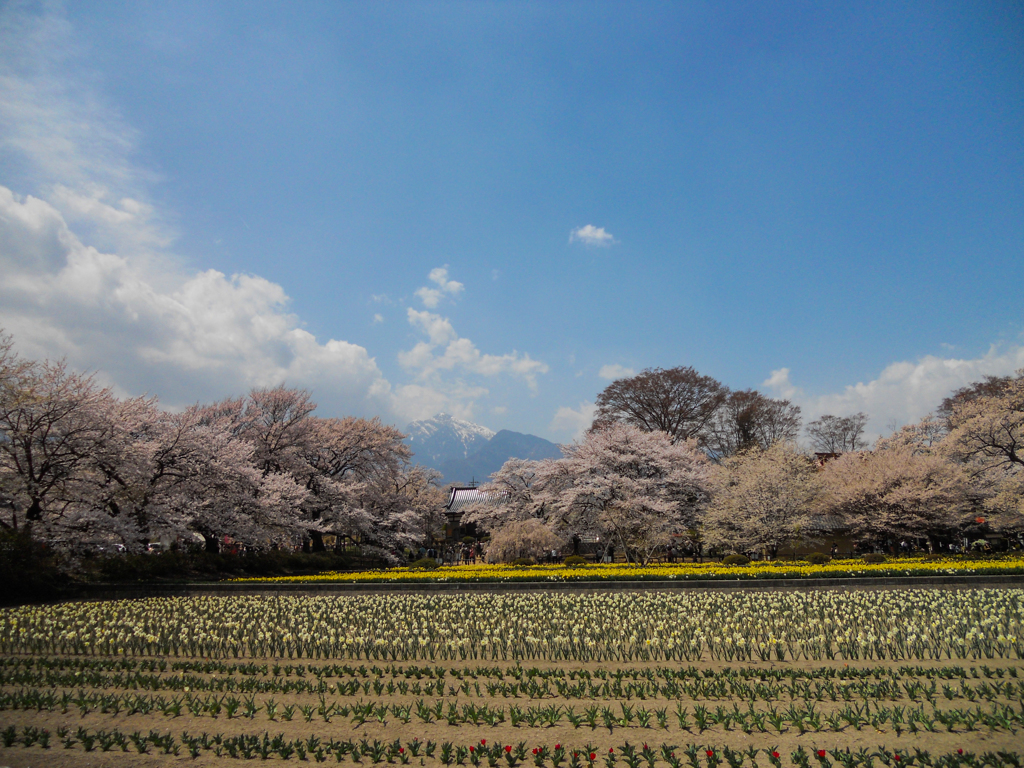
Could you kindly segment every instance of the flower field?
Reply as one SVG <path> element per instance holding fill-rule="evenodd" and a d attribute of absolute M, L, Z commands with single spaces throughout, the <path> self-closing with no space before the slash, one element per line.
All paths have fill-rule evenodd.
<path fill-rule="evenodd" d="M 779 561 L 757 562 L 742 566 L 728 566 L 713 562 L 640 565 L 618 564 L 593 564 L 582 567 L 569 567 L 562 565 L 542 565 L 515 567 L 506 565 L 474 564 L 442 567 L 435 571 L 422 571 L 405 567 L 359 572 L 330 572 L 314 575 L 240 579 L 235 581 L 262 582 L 322 582 L 411 583 L 434 582 L 512 582 L 655 581 L 722 579 L 757 579 L 846 578 L 862 576 L 919 576 L 957 574 L 968 575 L 1024 574 L 1024 558 L 1018 556 L 995 559 L 949 558 L 903 558 L 870 565 L 861 559 L 834 560 L 822 565 L 813 565 L 804 561 Z"/>
<path fill-rule="evenodd" d="M 1024 708 L 1024 589 L 680 593 L 411 595 L 313 597 L 168 598 L 19 607 L 0 611 L 0 765 L 228 765 L 247 760 L 504 768 L 734 768 L 930 765 L 941 766 L 1020 766 Z"/>

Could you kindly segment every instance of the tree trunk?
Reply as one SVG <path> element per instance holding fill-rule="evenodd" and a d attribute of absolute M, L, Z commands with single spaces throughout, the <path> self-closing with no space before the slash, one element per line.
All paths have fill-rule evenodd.
<path fill-rule="evenodd" d="M 217 554 L 220 550 L 220 543 L 218 538 L 203 534 L 204 542 L 204 549 L 206 553 Z"/>

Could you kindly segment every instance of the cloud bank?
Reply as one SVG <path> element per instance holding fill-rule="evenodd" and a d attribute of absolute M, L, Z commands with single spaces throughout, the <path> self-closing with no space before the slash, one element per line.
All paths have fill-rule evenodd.
<path fill-rule="evenodd" d="M 288 298 L 282 287 L 257 276 L 240 274 L 229 277 L 215 270 L 185 274 L 172 262 L 106 252 L 83 243 L 54 204 L 32 196 L 20 197 L 0 186 L 0 268 L 6 277 L 0 284 L 0 324 L 13 335 L 20 351 L 30 357 L 65 356 L 75 368 L 97 370 L 99 378 L 124 394 L 154 393 L 170 408 L 240 393 L 251 387 L 284 384 L 312 387 L 321 403 L 364 415 L 393 414 L 390 386 L 365 348 L 337 339 L 320 344 L 288 310 Z M 98 207 L 84 212 L 109 225 L 110 210 Z M 114 220 L 114 225 L 131 230 L 135 213 Z M 130 212 L 131 206 L 124 203 L 118 210 Z"/>
<path fill-rule="evenodd" d="M 791 380 L 789 368 L 775 370 L 761 385 L 777 396 L 789 399 L 801 406 L 806 423 L 824 414 L 845 415 L 861 412 L 869 414 L 867 433 L 871 440 L 889 432 L 892 424 L 901 425 L 914 422 L 935 410 L 943 399 L 956 389 L 981 380 L 987 375 L 1004 376 L 1024 368 L 1024 343 L 991 347 L 984 355 L 971 359 L 945 358 L 930 355 L 913 362 L 902 361 L 889 364 L 876 379 L 846 386 L 841 392 L 809 396 Z"/>

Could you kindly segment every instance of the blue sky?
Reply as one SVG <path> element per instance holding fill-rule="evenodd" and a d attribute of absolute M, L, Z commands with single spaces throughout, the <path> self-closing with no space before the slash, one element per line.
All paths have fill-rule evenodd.
<path fill-rule="evenodd" d="M 806 416 L 867 411 L 872 435 L 921 416 L 958 385 L 1024 367 L 1024 14 L 1018 3 L 186 3 L 0 4 L 0 268 L 0 324 L 29 356 L 61 356 L 127 395 L 150 393 L 172 408 L 282 382 L 312 388 L 322 415 L 377 415 L 398 425 L 444 410 L 481 423 L 567 441 L 588 423 L 596 395 L 613 377 L 648 367 L 691 365 L 736 389 L 752 387 L 799 402 Z"/>

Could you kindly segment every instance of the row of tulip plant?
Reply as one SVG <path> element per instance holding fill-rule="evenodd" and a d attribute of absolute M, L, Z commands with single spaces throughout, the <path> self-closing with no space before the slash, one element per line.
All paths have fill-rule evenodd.
<path fill-rule="evenodd" d="M 372 721 L 384 726 L 391 722 L 445 723 L 449 726 L 469 725 L 494 727 L 508 723 L 514 728 L 554 728 L 565 722 L 574 728 L 607 729 L 609 734 L 622 729 L 680 730 L 699 734 L 720 726 L 726 731 L 740 730 L 746 733 L 776 733 L 841 732 L 870 728 L 877 732 L 912 733 L 995 731 L 1014 733 L 1024 725 L 1024 709 L 997 703 L 956 708 L 919 704 L 848 703 L 823 709 L 808 700 L 783 706 L 756 707 L 754 703 L 710 706 L 678 704 L 674 707 L 621 702 L 577 708 L 559 704 L 508 706 L 446 700 L 397 702 L 388 699 L 339 703 L 320 696 L 318 704 L 249 696 L 183 694 L 169 697 L 149 694 L 70 691 L 24 688 L 13 691 L 0 691 L 0 711 L 60 712 L 63 716 L 76 709 L 82 718 L 94 711 L 113 716 L 149 715 L 235 718 L 254 720 L 262 713 L 268 721 L 290 722 L 297 717 L 310 723 L 316 716 L 329 725 L 333 718 L 347 718 L 354 729 Z"/>
<path fill-rule="evenodd" d="M 170 657 L 328 659 L 395 661 L 538 660 L 548 662 L 751 662 L 755 661 L 1024 659 L 1024 589 L 918 590 L 895 591 L 707 592 L 662 593 L 400 594 L 325 597 L 283 596 L 194 597 L 24 606 L 0 611 L 0 654 L 55 654 Z"/>
<path fill-rule="evenodd" d="M 1024 671 L 1014 666 L 916 666 L 816 667 L 801 669 L 729 667 L 720 670 L 692 667 L 603 668 L 572 670 L 488 666 L 443 668 L 394 665 L 257 665 L 204 661 L 194 663 L 84 657 L 28 657 L 0 658 L 0 687 L 38 688 L 56 694 L 56 689 L 85 687 L 150 691 L 326 695 L 339 696 L 461 697 L 468 698 L 599 700 L 611 698 L 624 701 L 655 699 L 773 701 L 784 698 L 812 701 L 899 700 L 905 698 L 912 702 L 1024 700 Z"/>
<path fill-rule="evenodd" d="M 620 768 L 720 768 L 759 768 L 758 759 L 775 768 L 788 764 L 775 746 L 733 749 L 728 746 L 664 743 L 657 745 L 626 743 L 605 749 L 589 743 L 572 747 L 559 743 L 529 748 L 525 741 L 514 745 L 482 739 L 469 745 L 445 742 L 366 739 L 325 739 L 315 735 L 291 740 L 283 734 L 233 735 L 182 732 L 180 740 L 170 733 L 112 730 L 59 727 L 54 734 L 42 727 L 13 725 L 0 729 L 0 743 L 5 747 L 80 749 L 89 752 L 181 755 L 183 749 L 194 759 L 204 754 L 248 760 L 277 759 L 335 763 L 408 765 L 414 760 L 420 765 L 432 764 L 497 768 L 547 768 Z M 878 765 L 893 768 L 916 766 L 936 768 L 1021 768 L 1021 755 L 1014 750 L 989 750 L 979 754 L 959 748 L 944 754 L 933 754 L 916 746 L 849 749 L 805 748 L 802 744 L 788 754 L 788 763 L 795 768 L 874 768 Z"/>

